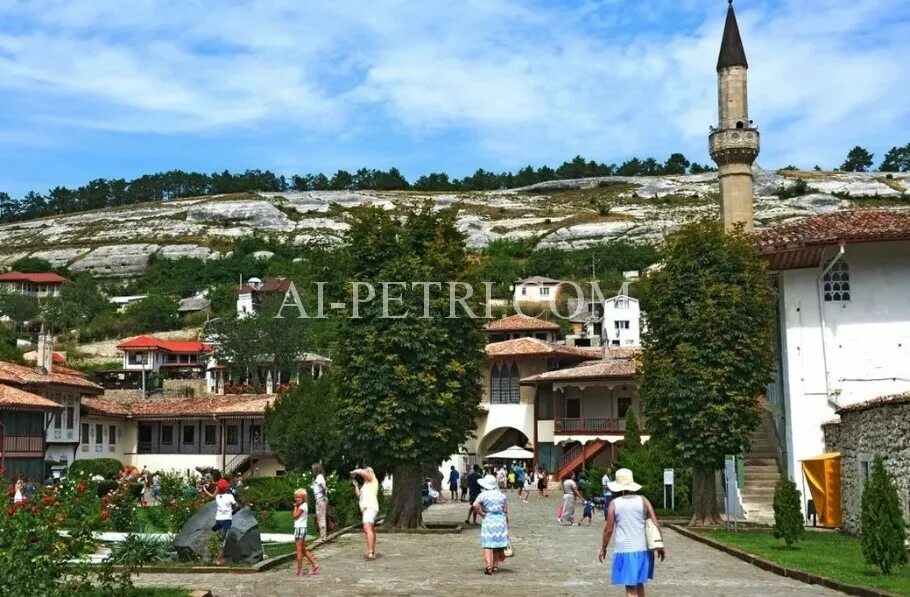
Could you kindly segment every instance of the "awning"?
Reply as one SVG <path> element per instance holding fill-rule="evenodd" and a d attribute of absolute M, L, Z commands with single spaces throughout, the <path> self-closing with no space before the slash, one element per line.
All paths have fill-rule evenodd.
<path fill-rule="evenodd" d="M 531 459 L 534 457 L 534 453 L 518 446 L 513 446 L 500 452 L 487 455 L 485 458 L 510 459 Z"/>
<path fill-rule="evenodd" d="M 842 527 L 841 486 L 841 454 L 835 452 L 820 455 L 802 460 L 802 469 L 812 497 L 819 522 L 824 527 L 833 528 Z"/>

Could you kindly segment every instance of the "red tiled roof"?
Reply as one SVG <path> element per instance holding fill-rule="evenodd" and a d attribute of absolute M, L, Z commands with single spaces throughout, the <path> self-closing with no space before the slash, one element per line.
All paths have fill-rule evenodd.
<path fill-rule="evenodd" d="M 525 337 L 498 342 L 490 343 L 486 345 L 485 351 L 488 358 L 505 357 L 536 356 L 560 356 L 576 358 L 582 360 L 599 358 L 599 354 L 586 348 L 566 346 L 529 337 Z"/>
<path fill-rule="evenodd" d="M 90 414 L 138 419 L 161 419 L 206 417 L 223 418 L 238 416 L 260 416 L 264 414 L 266 406 L 275 401 L 276 395 L 203 395 L 198 397 L 186 399 L 138 400 L 127 402 L 116 402 L 104 399 L 83 399 L 82 404 Z"/>
<path fill-rule="evenodd" d="M 882 396 L 854 404 L 848 405 L 840 408 L 836 411 L 838 415 L 845 413 L 867 410 L 880 406 L 889 405 L 894 405 L 910 403 L 910 392 L 906 392 L 899 394 Z"/>
<path fill-rule="evenodd" d="M 19 410 L 32 410 L 47 411 L 62 410 L 63 406 L 53 401 L 29 392 L 10 386 L 4 384 L 0 384 L 0 409 Z"/>
<path fill-rule="evenodd" d="M 238 293 L 248 293 L 253 292 L 266 294 L 275 293 L 286 293 L 290 287 L 291 281 L 290 279 L 283 277 L 277 278 L 268 278 L 264 279 L 258 289 L 253 287 L 248 283 L 245 284 L 238 289 Z"/>
<path fill-rule="evenodd" d="M 43 385 L 50 384 L 76 387 L 82 390 L 91 390 L 91 393 L 100 393 L 104 391 L 102 387 L 79 376 L 70 374 L 54 372 L 48 373 L 38 373 L 33 368 L 0 361 L 0 382 L 21 386 Z"/>
<path fill-rule="evenodd" d="M 117 345 L 117 348 L 121 350 L 163 350 L 168 352 L 191 353 L 209 352 L 212 346 L 206 343 L 194 340 L 168 340 L 160 339 L 152 336 L 142 335 L 126 340 Z"/>
<path fill-rule="evenodd" d="M 559 326 L 555 323 L 521 314 L 516 314 L 487 323 L 484 327 L 484 331 L 523 331 L 528 330 L 555 331 L 559 331 Z"/>
<path fill-rule="evenodd" d="M 46 272 L 44 273 L 26 273 L 13 271 L 0 274 L 0 282 L 20 282 L 43 283 L 63 283 L 69 280 L 55 273 Z"/>
<path fill-rule="evenodd" d="M 842 241 L 848 243 L 900 240 L 910 240 L 910 210 L 890 209 L 859 209 L 812 216 L 782 223 L 758 233 L 759 252 L 770 259 L 772 270 L 817 266 L 820 262 L 824 247 L 837 244 Z"/>
<path fill-rule="evenodd" d="M 23 354 L 23 360 L 28 361 L 37 361 L 37 351 L 30 351 Z M 53 362 L 62 364 L 65 363 L 65 357 L 60 353 L 55 351 L 52 353 Z"/>
<path fill-rule="evenodd" d="M 542 382 L 547 382 L 593 380 L 615 378 L 633 378 L 637 374 L 638 364 L 636 360 L 620 359 L 609 359 L 590 363 L 584 363 L 574 367 L 550 371 L 522 379 L 520 383 L 526 385 L 531 385 Z"/>

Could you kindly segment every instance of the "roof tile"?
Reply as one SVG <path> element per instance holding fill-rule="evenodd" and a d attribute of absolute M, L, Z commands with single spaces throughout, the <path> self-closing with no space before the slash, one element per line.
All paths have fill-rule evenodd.
<path fill-rule="evenodd" d="M 522 314 L 515 314 L 510 316 L 489 322 L 484 327 L 484 331 L 521 331 L 528 330 L 555 331 L 559 331 L 559 325 L 555 323 Z"/>
<path fill-rule="evenodd" d="M 63 409 L 63 406 L 53 401 L 29 392 L 10 386 L 4 384 L 0 384 L 0 409 L 54 411 Z"/>
<path fill-rule="evenodd" d="M 0 382 L 18 386 L 50 384 L 70 386 L 86 390 L 90 390 L 94 393 L 100 393 L 104 391 L 102 387 L 77 375 L 57 372 L 45 373 L 40 373 L 29 367 L 6 362 L 0 362 Z"/>

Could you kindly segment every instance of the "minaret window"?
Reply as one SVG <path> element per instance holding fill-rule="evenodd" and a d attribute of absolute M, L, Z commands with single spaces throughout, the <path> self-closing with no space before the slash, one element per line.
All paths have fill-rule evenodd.
<path fill-rule="evenodd" d="M 516 404 L 520 403 L 519 371 L 517 365 L 513 363 L 510 365 L 506 364 L 496 365 L 491 372 L 491 378 L 490 382 L 491 392 L 491 404 Z"/>
<path fill-rule="evenodd" d="M 847 302 L 851 300 L 851 290 L 849 264 L 842 259 L 835 263 L 823 277 L 823 284 L 824 300 L 827 302 Z"/>
<path fill-rule="evenodd" d="M 736 129 L 743 129 L 744 127 L 744 123 L 741 121 L 737 121 L 736 124 Z"/>

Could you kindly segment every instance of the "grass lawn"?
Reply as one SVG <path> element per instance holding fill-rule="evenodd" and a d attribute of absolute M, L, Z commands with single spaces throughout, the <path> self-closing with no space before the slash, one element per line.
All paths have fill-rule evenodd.
<path fill-rule="evenodd" d="M 703 533 L 715 540 L 738 548 L 749 553 L 794 569 L 805 571 L 850 584 L 875 588 L 903 595 L 910 595 L 910 566 L 900 567 L 889 576 L 882 575 L 879 570 L 866 564 L 863 558 L 859 539 L 836 532 L 821 532 L 807 531 L 805 539 L 789 550 L 768 531 L 749 530 L 736 532 L 725 530 L 708 530 Z"/>
<path fill-rule="evenodd" d="M 264 559 L 272 558 L 277 556 L 295 552 L 295 543 L 275 543 L 273 544 L 263 544 Z M 309 539 L 307 543 L 308 548 L 311 547 Z"/>

